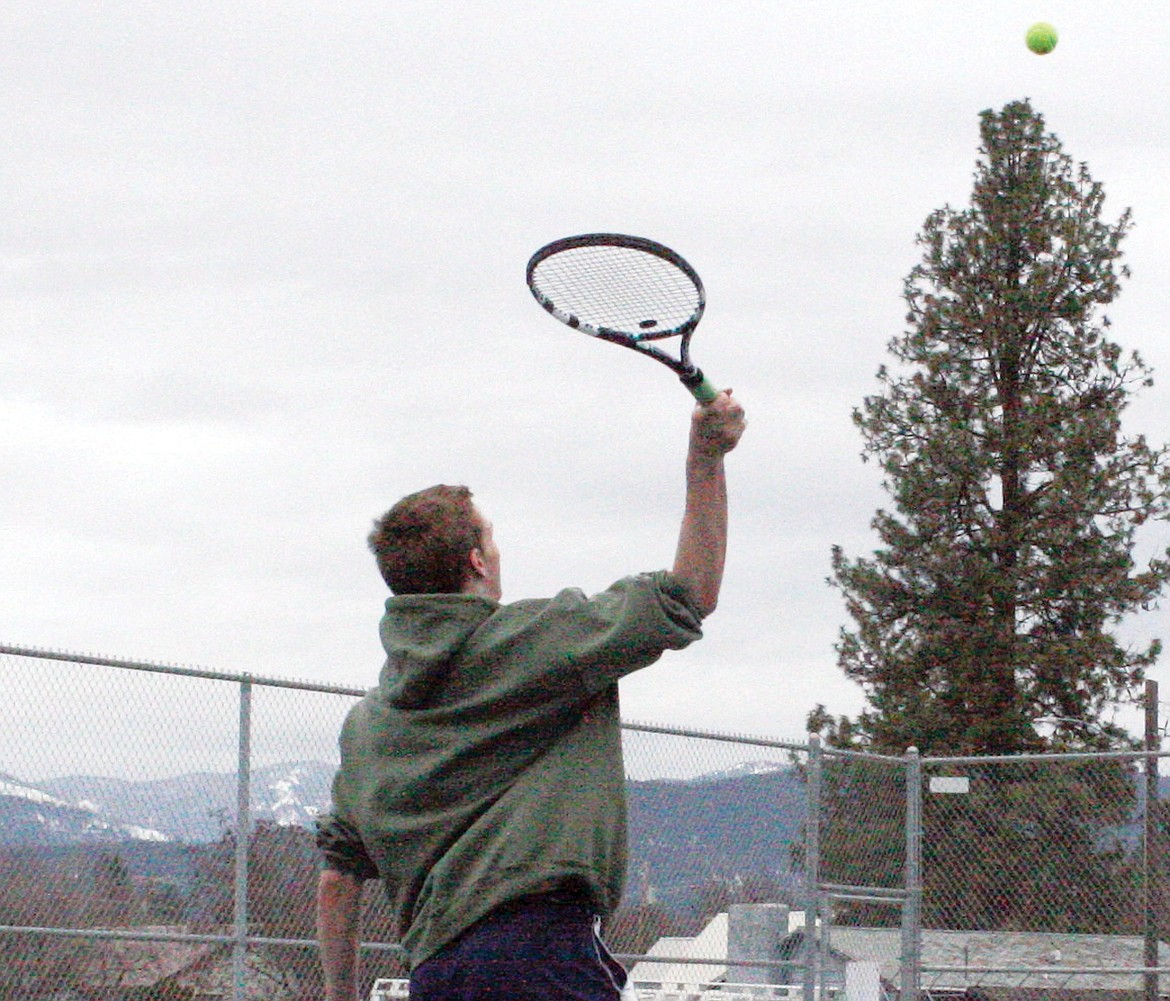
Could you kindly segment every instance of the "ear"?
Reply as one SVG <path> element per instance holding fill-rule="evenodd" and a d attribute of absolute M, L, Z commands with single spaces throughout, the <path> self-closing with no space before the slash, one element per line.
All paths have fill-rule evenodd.
<path fill-rule="evenodd" d="M 486 575 L 487 569 L 482 552 L 478 547 L 470 549 L 468 560 L 474 575 L 482 578 Z"/>

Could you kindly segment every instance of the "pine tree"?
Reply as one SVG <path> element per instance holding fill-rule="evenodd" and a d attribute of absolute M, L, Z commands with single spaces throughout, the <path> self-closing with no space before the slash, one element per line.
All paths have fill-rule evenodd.
<path fill-rule="evenodd" d="M 897 367 L 879 369 L 880 391 L 853 414 L 864 440 L 864 456 L 879 461 L 894 510 L 878 510 L 872 524 L 882 544 L 871 557 L 851 559 L 833 547 L 833 582 L 842 591 L 855 628 L 842 630 L 837 648 L 840 668 L 863 686 L 869 706 L 856 721 L 830 720 L 820 708 L 809 721 L 836 741 L 899 754 L 911 744 L 927 754 L 1013 753 L 1067 745 L 1103 746 L 1121 735 L 1100 721 L 1105 710 L 1125 699 L 1160 653 L 1158 641 L 1138 650 L 1125 647 L 1113 630 L 1124 616 L 1155 603 L 1170 575 L 1170 550 L 1138 569 L 1133 558 L 1137 526 L 1170 510 L 1170 463 L 1166 449 L 1122 432 L 1121 417 L 1134 392 L 1152 382 L 1144 362 L 1112 341 L 1102 308 L 1114 300 L 1127 273 L 1119 247 L 1132 222 L 1127 209 L 1115 223 L 1102 220 L 1104 192 L 1083 164 L 1075 164 L 1025 100 L 981 115 L 981 144 L 971 204 L 961 212 L 945 207 L 930 215 L 918 240 L 924 256 L 905 281 L 908 329 L 888 344 Z M 1036 720 L 1056 719 L 1056 733 L 1041 737 Z"/>
<path fill-rule="evenodd" d="M 853 414 L 868 458 L 879 462 L 893 509 L 878 511 L 872 523 L 882 545 L 868 558 L 850 558 L 836 546 L 832 581 L 842 592 L 854 626 L 842 630 L 837 648 L 841 669 L 863 686 L 868 705 L 857 719 L 833 718 L 820 706 L 809 717 L 809 728 L 836 746 L 900 755 L 909 745 L 934 758 L 1103 747 L 1126 742 L 1125 734 L 1102 720 L 1110 708 L 1126 699 L 1161 651 L 1158 641 L 1132 650 L 1116 634 L 1122 618 L 1156 603 L 1170 575 L 1170 550 L 1137 567 L 1134 555 L 1137 528 L 1170 512 L 1170 453 L 1122 430 L 1121 418 L 1134 393 L 1151 383 L 1148 367 L 1113 341 L 1104 311 L 1127 276 L 1120 248 L 1132 220 L 1127 210 L 1114 222 L 1103 220 L 1104 192 L 1083 164 L 1074 164 L 1026 100 L 981 115 L 981 148 L 969 207 L 931 213 L 918 240 L 924 256 L 906 279 L 907 330 L 888 345 L 895 365 L 878 370 L 880 389 Z M 923 917 L 928 927 L 1117 932 L 1134 926 L 1125 845 L 1116 838 L 1135 807 L 1132 769 L 1117 761 L 964 763 L 970 794 L 923 798 Z M 896 818 L 858 825 L 857 816 L 883 817 L 882 785 L 853 779 L 861 761 L 828 758 L 822 840 L 823 868 L 838 881 L 860 885 L 898 885 L 904 850 Z M 871 919 L 860 912 L 840 915 L 847 922 Z"/>

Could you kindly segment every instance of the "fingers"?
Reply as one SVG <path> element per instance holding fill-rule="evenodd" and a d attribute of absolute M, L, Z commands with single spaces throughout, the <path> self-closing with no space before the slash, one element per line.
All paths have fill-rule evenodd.
<path fill-rule="evenodd" d="M 715 398 L 708 403 L 700 406 L 700 410 L 706 410 L 706 414 L 702 415 L 702 419 L 724 422 L 743 422 L 745 418 L 744 408 L 737 399 L 733 397 L 731 389 L 724 389 Z"/>
<path fill-rule="evenodd" d="M 720 454 L 730 451 L 736 446 L 746 427 L 746 419 L 743 406 L 732 395 L 732 389 L 724 389 L 712 400 L 695 408 L 692 427 L 697 444 L 703 451 Z"/>

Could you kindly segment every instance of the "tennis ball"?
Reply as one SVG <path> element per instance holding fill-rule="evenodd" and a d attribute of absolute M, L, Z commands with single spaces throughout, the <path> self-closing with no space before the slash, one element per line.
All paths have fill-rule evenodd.
<path fill-rule="evenodd" d="M 1029 27 L 1026 34 L 1026 44 L 1033 53 L 1044 55 L 1052 51 L 1056 46 L 1058 39 L 1057 31 L 1050 23 L 1038 22 Z"/>

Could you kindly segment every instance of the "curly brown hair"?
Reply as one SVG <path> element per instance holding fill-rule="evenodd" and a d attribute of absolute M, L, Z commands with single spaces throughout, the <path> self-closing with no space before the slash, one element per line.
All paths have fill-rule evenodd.
<path fill-rule="evenodd" d="M 439 484 L 404 497 L 375 522 L 367 541 L 383 579 L 394 594 L 459 593 L 467 578 L 468 558 L 471 550 L 481 545 L 481 525 L 477 520 L 471 492 L 466 486 L 452 486 Z"/>

